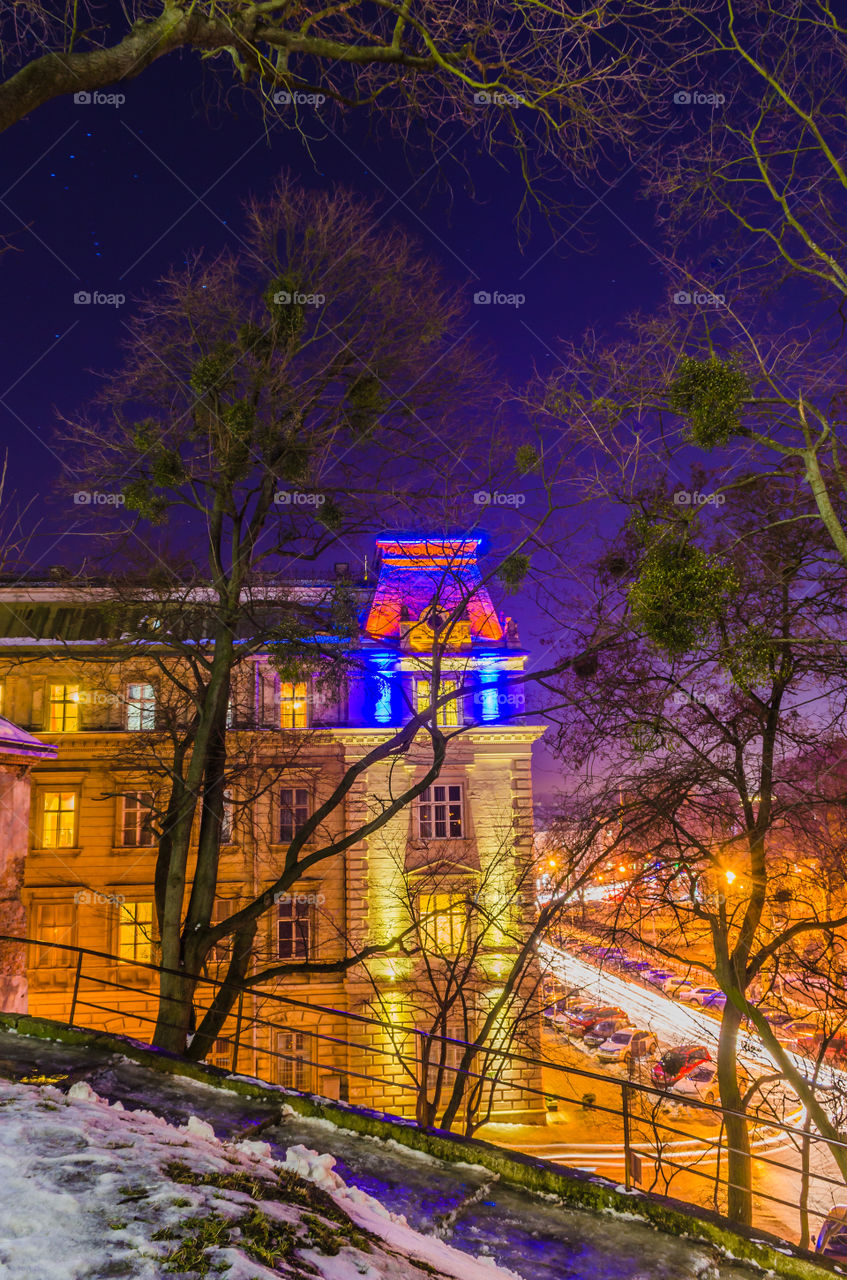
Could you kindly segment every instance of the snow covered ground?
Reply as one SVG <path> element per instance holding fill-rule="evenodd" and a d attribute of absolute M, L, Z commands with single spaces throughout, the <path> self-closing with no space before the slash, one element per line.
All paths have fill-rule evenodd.
<path fill-rule="evenodd" d="M 483 1167 L 438 1162 L 391 1141 L 365 1138 L 322 1119 L 310 1119 L 273 1105 L 177 1076 L 162 1075 L 116 1054 L 32 1040 L 0 1031 L 0 1076 L 19 1078 L 36 1068 L 48 1074 L 81 1067 L 87 1076 L 66 1094 L 49 1084 L 26 1084 L 0 1079 L 0 1280 L 151 1280 L 170 1275 L 220 1275 L 226 1280 L 264 1280 L 273 1276 L 320 1276 L 330 1280 L 412 1280 L 423 1275 L 465 1280 L 741 1280 L 752 1274 L 723 1260 L 708 1248 L 653 1231 L 634 1218 L 597 1215 L 565 1207 L 554 1200 L 503 1186 Z"/>
<path fill-rule="evenodd" d="M 257 1141 L 220 1142 L 209 1124 L 193 1116 L 180 1128 L 147 1111 L 128 1111 L 99 1097 L 86 1082 L 77 1082 L 66 1096 L 54 1087 L 0 1084 L 0 1266 L 8 1280 L 75 1280 L 82 1277 L 156 1279 L 164 1273 L 183 1274 L 212 1270 L 227 1280 L 264 1280 L 284 1274 L 317 1274 L 329 1280 L 399 1280 L 430 1276 L 475 1280 L 515 1280 L 515 1273 L 497 1267 L 489 1258 L 478 1261 L 434 1237 L 422 1235 L 367 1193 L 347 1186 L 334 1169 L 335 1157 L 297 1145 L 289 1148 L 284 1161 L 275 1160 L 268 1143 Z"/>

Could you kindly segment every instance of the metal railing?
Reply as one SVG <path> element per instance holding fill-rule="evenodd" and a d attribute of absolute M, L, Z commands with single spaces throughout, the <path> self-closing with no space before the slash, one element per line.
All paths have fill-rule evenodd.
<path fill-rule="evenodd" d="M 355 1086 L 369 1091 L 360 1104 L 391 1113 L 392 1104 L 407 1126 L 404 1098 L 413 1110 L 427 1086 L 424 1045 L 444 1046 L 482 1066 L 477 1070 L 455 1066 L 436 1051 L 434 1065 L 449 1081 L 462 1076 L 465 1090 L 508 1090 L 516 1110 L 553 1112 L 560 1103 L 579 1107 L 583 1115 L 613 1126 L 613 1142 L 546 1143 L 547 1158 L 581 1168 L 622 1170 L 625 1186 L 669 1194 L 696 1207 L 723 1212 L 728 1194 L 726 1120 L 735 1115 L 744 1121 L 755 1163 L 754 1226 L 796 1240 L 811 1239 L 839 1191 L 847 1201 L 847 1188 L 832 1157 L 833 1146 L 847 1153 L 847 1142 L 825 1141 L 799 1114 L 788 1121 L 773 1114 L 738 1112 L 695 1098 L 681 1100 L 641 1080 L 593 1071 L 543 1056 L 491 1044 L 477 1045 L 441 1034 L 243 984 L 228 984 L 208 975 L 188 975 L 151 962 L 131 960 L 88 948 L 1 934 L 0 941 L 17 947 L 67 955 L 69 964 L 50 967 L 51 984 L 40 988 L 38 964 L 27 965 L 34 1003 L 55 1006 L 65 996 L 66 1025 L 120 1034 L 120 1028 L 103 1025 L 107 1019 L 152 1029 L 160 1019 L 154 985 L 139 982 L 139 970 L 153 977 L 166 973 L 187 977 L 210 996 L 226 986 L 234 997 L 229 1030 L 215 1038 L 232 1050 L 226 1069 L 235 1075 L 249 1053 L 254 1076 L 258 1059 L 308 1068 L 314 1077 L 319 1070 L 347 1082 L 339 1095 L 344 1102 Z M 309 1037 L 309 1054 L 279 1051 L 274 1033 L 294 1031 Z M 711 1132 L 694 1133 L 666 1109 L 670 1100 L 709 1123 Z M 531 1153 L 538 1143 L 508 1144 L 498 1134 L 482 1133 L 487 1140 Z M 147 1001 L 147 1009 L 115 1004 L 119 992 Z M 619 1105 L 598 1101 L 585 1083 L 618 1096 Z M 793 1200 L 765 1185 L 766 1180 L 798 1189 Z M 290 1017 L 309 1015 L 314 1025 L 293 1025 Z M 453 1090 L 449 1084 L 440 1099 L 439 1114 Z M 536 1084 L 516 1076 L 515 1071 L 533 1075 Z M 398 1039 L 410 1042 L 410 1052 L 397 1045 Z M 67 975 L 64 988 L 55 981 L 56 975 Z M 390 1081 L 380 1066 L 394 1069 Z M 789 1162 L 786 1152 L 796 1154 L 797 1164 Z M 121 981 L 125 971 L 136 980 Z"/>

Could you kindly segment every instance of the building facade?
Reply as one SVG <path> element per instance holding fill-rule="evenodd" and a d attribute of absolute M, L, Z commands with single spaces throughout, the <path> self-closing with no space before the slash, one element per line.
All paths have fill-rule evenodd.
<path fill-rule="evenodd" d="M 531 964 L 504 1005 L 502 985 L 533 916 L 531 748 L 543 729 L 521 718 L 522 695 L 511 683 L 527 662 L 513 622 L 498 615 L 481 576 L 476 539 L 384 538 L 372 581 L 352 582 L 344 565 L 335 568 L 358 612 L 360 630 L 341 684 L 311 678 L 281 679 L 271 654 L 253 653 L 234 675 L 227 736 L 231 780 L 226 794 L 215 919 L 274 886 L 294 831 L 331 796 L 349 768 L 431 702 L 434 652 L 440 669 L 438 720 L 450 742 L 438 779 L 385 825 L 331 859 L 317 862 L 287 894 L 275 895 L 262 918 L 255 965 L 280 969 L 278 976 L 241 1000 L 209 1059 L 231 1070 L 237 1030 L 239 1071 L 408 1116 L 421 1115 L 422 1099 L 443 1110 L 455 1076 L 459 1042 L 475 1038 L 491 1009 L 502 1007 L 485 1042 L 525 1053 L 537 1043 L 537 1005 Z M 153 888 L 161 799 L 167 790 L 169 738 L 161 732 L 168 696 L 159 666 L 99 634 L 106 589 L 53 582 L 0 587 L 0 671 L 6 715 L 45 745 L 48 758 L 32 758 L 28 849 L 22 893 L 28 937 L 29 1012 L 66 1021 L 72 1001 L 76 1023 L 150 1039 L 156 1011 L 156 934 Z M 362 773 L 310 842 L 318 849 L 329 838 L 364 828 L 390 797 L 424 778 L 433 755 L 428 733 L 419 732 L 409 749 Z M 512 1059 L 487 1057 L 485 1098 L 474 1103 L 483 1119 L 540 1118 L 544 1110 L 536 1069 Z M 287 583 L 286 599 L 320 608 L 338 583 Z M 208 963 L 212 980 L 227 962 L 224 944 Z M 86 948 L 81 971 L 74 948 Z"/>

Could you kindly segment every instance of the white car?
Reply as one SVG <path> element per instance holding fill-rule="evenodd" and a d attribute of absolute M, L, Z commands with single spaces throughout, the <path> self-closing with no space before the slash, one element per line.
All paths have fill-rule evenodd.
<path fill-rule="evenodd" d="M 717 987 L 711 986 L 696 986 L 689 989 L 684 989 L 679 992 L 679 998 L 688 1003 L 704 1006 L 709 997 L 722 994 Z"/>
<path fill-rule="evenodd" d="M 697 1066 L 688 1074 L 669 1087 L 668 1092 L 683 1099 L 690 1099 L 702 1101 L 712 1104 L 720 1102 L 717 1075 L 717 1065 L 713 1062 L 703 1062 Z"/>
<path fill-rule="evenodd" d="M 621 1062 L 628 1067 L 631 1061 L 647 1057 L 656 1051 L 657 1045 L 656 1037 L 652 1032 L 642 1030 L 629 1026 L 617 1030 L 598 1047 L 598 1058 L 603 1062 Z"/>

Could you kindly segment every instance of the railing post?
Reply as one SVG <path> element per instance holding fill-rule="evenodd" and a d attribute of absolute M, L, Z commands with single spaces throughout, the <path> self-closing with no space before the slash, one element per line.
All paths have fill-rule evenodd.
<path fill-rule="evenodd" d="M 76 970 L 68 1025 L 72 1027 L 74 1023 L 75 1014 L 78 997 L 83 959 L 83 950 L 78 950 Z"/>
<path fill-rule="evenodd" d="M 236 1021 L 235 1040 L 233 1049 L 233 1053 L 231 1070 L 232 1074 L 236 1074 L 241 1030 L 242 1024 L 243 1004 L 244 993 L 242 989 L 239 993 Z"/>
<path fill-rule="evenodd" d="M 622 1083 L 621 1087 L 622 1101 L 623 1136 L 625 1163 L 625 1187 L 626 1191 L 631 1191 L 631 1143 L 629 1097 L 630 1090 L 627 1083 Z"/>

